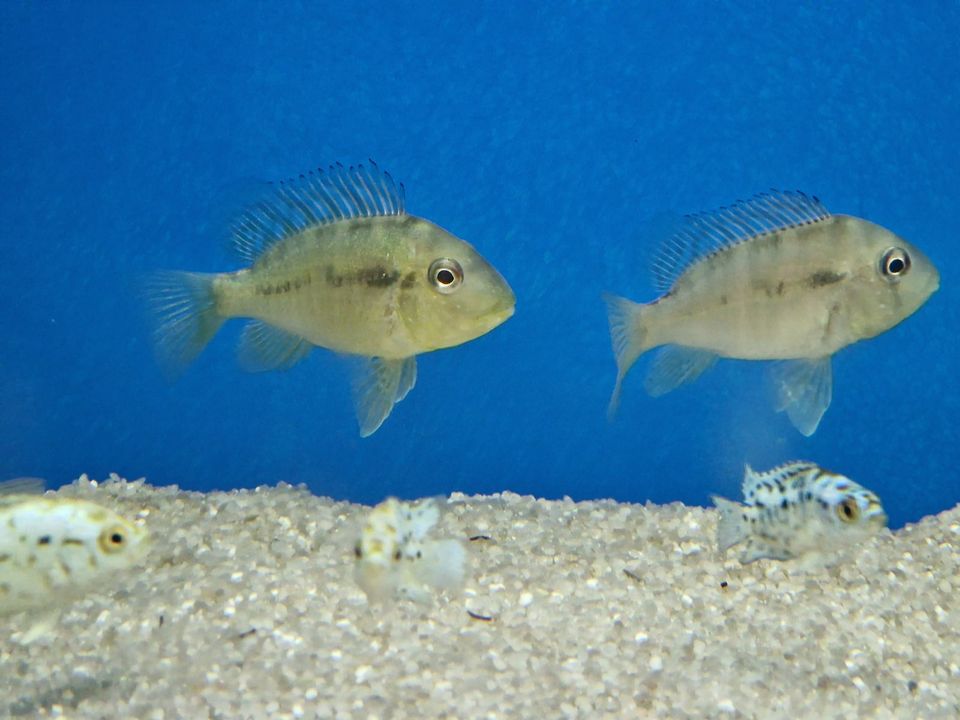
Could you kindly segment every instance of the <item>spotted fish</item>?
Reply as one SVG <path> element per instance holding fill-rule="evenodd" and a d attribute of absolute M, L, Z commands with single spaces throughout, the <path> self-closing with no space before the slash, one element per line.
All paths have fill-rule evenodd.
<path fill-rule="evenodd" d="M 811 462 L 795 461 L 759 473 L 746 466 L 742 487 L 745 500 L 744 505 L 713 495 L 713 500 L 720 513 L 717 535 L 719 549 L 722 553 L 734 545 L 743 544 L 740 562 L 749 563 L 764 558 L 783 560 L 794 558 L 810 553 L 820 553 L 844 549 L 876 532 L 887 524 L 887 517 L 879 499 L 875 494 L 846 477 L 830 472 Z"/>
<path fill-rule="evenodd" d="M 505 280 L 472 246 L 429 221 L 405 212 L 404 187 L 372 163 L 348 168 L 338 165 L 280 184 L 271 196 L 247 209 L 232 225 L 233 245 L 247 269 L 224 273 L 161 272 L 151 276 L 144 288 L 157 320 L 154 335 L 158 358 L 170 377 L 176 376 L 198 355 L 227 318 L 250 318 L 241 335 L 239 358 L 244 369 L 256 371 L 290 368 L 317 346 L 363 359 L 353 390 L 361 436 L 371 435 L 416 383 L 416 355 L 465 343 L 497 327 L 514 313 L 515 297 Z"/>
<path fill-rule="evenodd" d="M 465 572 L 466 554 L 462 543 L 454 539 L 433 539 L 428 536 L 440 517 L 440 502 L 432 497 L 416 503 L 401 502 L 395 498 L 389 498 L 372 509 L 366 519 L 355 547 L 355 579 L 371 601 L 384 601 L 395 597 L 408 598 L 418 602 L 426 602 L 437 590 L 456 591 L 462 585 Z"/>
<path fill-rule="evenodd" d="M 86 500 L 40 495 L 43 489 L 41 480 L 32 478 L 0 484 L 0 616 L 27 610 L 42 610 L 62 605 L 105 583 L 112 573 L 131 567 L 142 559 L 148 546 L 146 528 L 123 518 L 111 510 Z"/>
<path fill-rule="evenodd" d="M 939 286 L 939 272 L 919 249 L 883 227 L 856 217 L 830 214 L 816 198 L 797 192 L 770 192 L 713 212 L 687 216 L 661 249 L 653 264 L 657 287 L 665 294 L 647 305 L 607 295 L 609 321 L 618 372 L 609 412 L 615 412 L 624 378 L 640 354 L 661 346 L 651 365 L 644 387 L 654 397 L 695 379 L 719 358 L 781 361 L 772 366 L 778 410 L 785 411 L 793 424 L 803 435 L 813 435 L 832 398 L 831 356 L 846 346 L 889 330 L 919 309 Z"/>

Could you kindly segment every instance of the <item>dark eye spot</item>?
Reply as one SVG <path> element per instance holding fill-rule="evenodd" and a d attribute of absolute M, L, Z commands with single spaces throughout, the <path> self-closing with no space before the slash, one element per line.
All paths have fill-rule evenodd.
<path fill-rule="evenodd" d="M 891 248 L 884 253 L 881 260 L 881 271 L 887 277 L 892 279 L 904 275 L 909 271 L 911 263 L 909 254 L 904 250 L 900 248 Z"/>
<path fill-rule="evenodd" d="M 449 258 L 441 258 L 434 261 L 430 266 L 428 273 L 428 278 L 431 284 L 436 290 L 442 294 L 448 294 L 452 293 L 462 284 L 463 278 L 463 271 L 461 266 L 456 260 Z"/>
<path fill-rule="evenodd" d="M 118 533 L 113 533 L 110 539 L 113 544 L 118 545 L 122 544 L 124 542 L 124 538 L 122 534 Z"/>

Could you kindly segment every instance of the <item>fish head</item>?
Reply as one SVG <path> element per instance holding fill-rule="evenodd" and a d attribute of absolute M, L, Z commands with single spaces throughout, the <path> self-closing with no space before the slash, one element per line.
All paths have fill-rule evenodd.
<path fill-rule="evenodd" d="M 512 316 L 515 306 L 515 296 L 507 282 L 497 270 L 468 243 L 425 221 L 413 258 L 414 267 L 407 275 L 409 282 L 401 291 L 400 310 L 409 333 L 424 351 L 459 345 L 486 334 Z"/>
<path fill-rule="evenodd" d="M 845 218 L 852 233 L 858 236 L 856 245 L 857 267 L 853 269 L 854 282 L 850 284 L 851 300 L 851 320 L 861 338 L 873 337 L 895 326 L 918 310 L 939 287 L 940 277 L 936 266 L 919 248 L 883 227 L 857 218 Z"/>
<path fill-rule="evenodd" d="M 880 500 L 876 494 L 844 476 L 826 472 L 821 477 L 815 490 L 827 523 L 843 534 L 869 535 L 886 526 L 888 519 Z"/>
<path fill-rule="evenodd" d="M 140 521 L 131 521 L 110 510 L 98 507 L 92 514 L 95 524 L 96 537 L 95 546 L 99 564 L 106 570 L 115 570 L 130 567 L 140 562 L 146 555 L 150 546 L 150 535 L 145 525 Z"/>

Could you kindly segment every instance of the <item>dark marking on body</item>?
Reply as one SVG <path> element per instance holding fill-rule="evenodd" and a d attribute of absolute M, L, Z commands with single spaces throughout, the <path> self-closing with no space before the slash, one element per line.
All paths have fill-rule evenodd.
<path fill-rule="evenodd" d="M 721 581 L 720 586 L 723 590 L 724 589 L 728 588 L 728 582 L 726 581 Z"/>
<path fill-rule="evenodd" d="M 37 544 L 41 546 L 50 544 L 52 540 L 49 535 L 45 535 L 38 538 Z"/>
<path fill-rule="evenodd" d="M 637 574 L 630 570 L 624 567 L 623 571 L 626 576 L 633 580 L 637 582 L 642 582 L 642 578 Z"/>
<path fill-rule="evenodd" d="M 283 294 L 299 290 L 303 287 L 311 284 L 312 279 L 309 273 L 288 280 L 259 284 L 255 286 L 255 293 L 258 295 L 270 296 L 276 294 Z M 328 274 L 331 269 L 328 265 Z"/>
<path fill-rule="evenodd" d="M 257 628 L 251 628 L 251 629 L 243 632 L 238 635 L 238 639 L 244 639 L 253 635 L 257 633 Z"/>
<path fill-rule="evenodd" d="M 468 615 L 473 619 L 488 622 L 495 620 L 492 616 L 482 615 L 469 610 L 467 610 Z"/>
<path fill-rule="evenodd" d="M 723 305 L 727 305 L 728 303 L 728 299 L 726 295 L 722 294 L 720 297 L 720 304 Z"/>
<path fill-rule="evenodd" d="M 415 285 L 417 276 L 416 272 L 410 271 L 403 279 L 401 285 L 401 289 L 410 289 Z"/>
<path fill-rule="evenodd" d="M 400 273 L 396 270 L 391 271 L 382 266 L 376 266 L 368 268 L 363 268 L 351 273 L 338 273 L 332 265 L 327 265 L 325 269 L 325 280 L 328 285 L 338 288 L 344 285 L 360 284 L 376 288 L 385 288 L 397 283 L 400 278 Z M 405 278 L 404 283 L 408 282 Z"/>
<path fill-rule="evenodd" d="M 840 273 L 830 270 L 819 270 L 811 275 L 806 281 L 806 285 L 813 289 L 837 283 L 841 281 L 846 277 L 846 273 Z"/>
<path fill-rule="evenodd" d="M 785 287 L 785 283 L 782 279 L 778 284 L 776 290 L 777 297 L 778 296 L 782 296 L 784 292 Z"/>
<path fill-rule="evenodd" d="M 489 535 L 476 535 L 469 537 L 469 541 L 473 542 L 478 541 L 488 541 L 492 539 Z"/>
<path fill-rule="evenodd" d="M 84 544 L 82 540 L 74 538 L 64 538 L 61 542 L 62 545 L 74 545 L 81 546 Z"/>

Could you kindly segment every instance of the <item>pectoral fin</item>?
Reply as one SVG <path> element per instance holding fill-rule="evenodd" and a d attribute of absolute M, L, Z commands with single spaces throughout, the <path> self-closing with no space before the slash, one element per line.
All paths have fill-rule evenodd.
<path fill-rule="evenodd" d="M 786 412 L 793 425 L 805 436 L 810 436 L 815 432 L 822 417 L 830 404 L 832 396 L 832 382 L 831 357 L 808 360 L 792 360 L 780 362 L 774 365 L 771 372 L 777 393 L 777 410 Z"/>
<path fill-rule="evenodd" d="M 365 361 L 354 382 L 354 400 L 361 436 L 366 437 L 374 433 L 389 415 L 395 403 L 403 399 L 416 383 L 416 357 L 410 357 L 403 359 L 370 358 Z"/>

